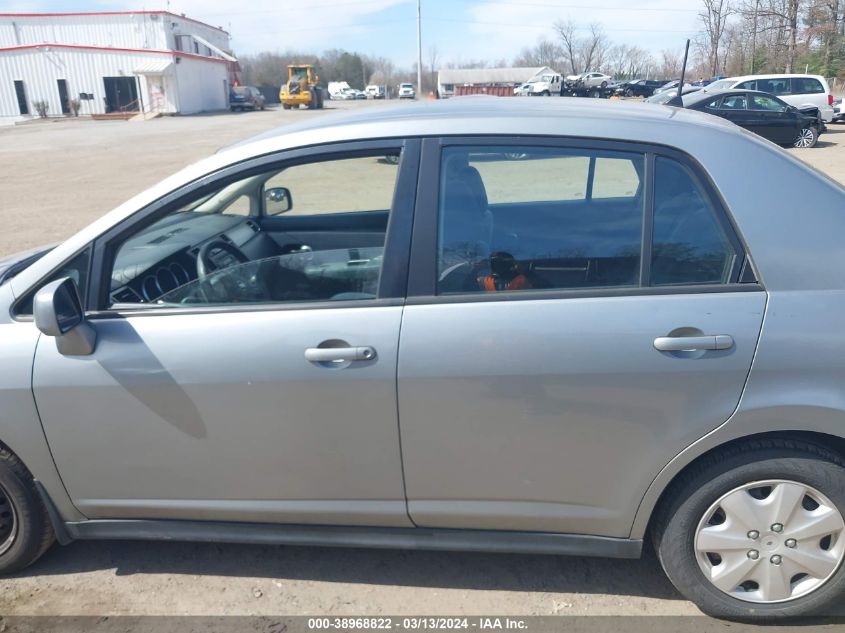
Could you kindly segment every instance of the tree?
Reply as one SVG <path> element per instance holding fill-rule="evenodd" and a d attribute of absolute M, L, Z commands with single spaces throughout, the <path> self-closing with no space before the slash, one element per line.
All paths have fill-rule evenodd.
<path fill-rule="evenodd" d="M 428 56 L 430 76 L 429 86 L 425 90 L 433 92 L 437 90 L 437 76 L 439 53 L 436 46 L 431 46 L 428 50 Z M 422 91 L 422 87 L 418 88 Z"/>
<path fill-rule="evenodd" d="M 573 22 L 568 20 L 567 22 L 559 21 L 555 23 L 554 28 L 560 39 L 565 62 L 568 63 L 572 75 L 580 74 L 582 71 L 579 65 L 580 61 L 576 52 L 578 46 L 577 27 Z"/>
<path fill-rule="evenodd" d="M 703 40 L 701 44 L 708 61 L 710 76 L 716 76 L 724 69 L 721 62 L 720 51 L 724 38 L 729 17 L 735 12 L 729 0 L 703 0 L 703 10 L 698 14 L 704 29 Z"/>

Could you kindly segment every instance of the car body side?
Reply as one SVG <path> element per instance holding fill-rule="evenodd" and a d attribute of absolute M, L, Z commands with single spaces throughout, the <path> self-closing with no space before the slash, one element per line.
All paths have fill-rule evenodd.
<path fill-rule="evenodd" d="M 637 482 L 620 476 L 630 494 L 629 512 L 620 522 L 615 537 L 641 539 L 662 493 L 683 469 L 709 451 L 740 438 L 779 431 L 815 433 L 845 438 L 845 340 L 838 325 L 845 310 L 845 254 L 838 241 L 845 228 L 842 187 L 753 135 L 710 116 L 668 108 L 626 104 L 592 104 L 567 107 L 565 111 L 545 105 L 526 105 L 520 118 L 501 112 L 488 99 L 478 98 L 469 106 L 447 106 L 447 116 L 423 110 L 400 114 L 389 110 L 346 120 L 340 118 L 316 128 L 308 124 L 235 147 L 197 163 L 130 200 L 57 247 L 0 288 L 0 385 L 0 441 L 17 453 L 46 491 L 65 522 L 84 520 L 69 498 L 52 458 L 33 399 L 31 379 L 35 345 L 53 343 L 39 335 L 32 322 L 15 320 L 9 312 L 13 302 L 113 225 L 185 185 L 254 157 L 311 145 L 383 138 L 423 138 L 455 135 L 516 137 L 547 136 L 582 139 L 618 139 L 671 147 L 690 156 L 716 186 L 751 257 L 756 275 L 767 296 L 763 324 L 752 366 L 738 405 L 728 420 L 659 463 L 651 464 L 650 476 Z M 616 115 L 630 111 L 631 118 Z"/>

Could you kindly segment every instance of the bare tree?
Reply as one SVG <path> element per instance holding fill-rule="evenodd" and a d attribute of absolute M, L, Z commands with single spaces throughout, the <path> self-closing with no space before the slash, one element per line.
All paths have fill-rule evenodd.
<path fill-rule="evenodd" d="M 703 51 L 708 60 L 710 76 L 718 75 L 723 68 L 722 59 L 720 54 L 729 18 L 735 12 L 729 0 L 703 0 L 703 9 L 699 14 L 704 30 L 702 45 Z"/>
<path fill-rule="evenodd" d="M 430 84 L 429 89 L 436 92 L 437 86 L 437 69 L 439 58 L 439 52 L 436 46 L 431 46 L 428 50 L 428 56 L 430 75 Z"/>
<path fill-rule="evenodd" d="M 584 72 L 601 69 L 604 65 L 607 54 L 611 45 L 604 33 L 601 25 L 597 23 L 592 23 L 589 28 L 589 34 L 580 40 L 580 51 L 581 67 Z"/>
<path fill-rule="evenodd" d="M 573 75 L 581 73 L 579 56 L 576 53 L 579 43 L 577 36 L 577 26 L 571 21 L 559 21 L 555 23 L 554 28 L 560 39 L 564 57 L 564 61 L 569 64 L 570 71 Z"/>

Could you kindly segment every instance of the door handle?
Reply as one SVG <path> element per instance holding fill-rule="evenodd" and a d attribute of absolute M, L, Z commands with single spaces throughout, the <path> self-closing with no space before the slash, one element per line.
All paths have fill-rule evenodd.
<path fill-rule="evenodd" d="M 357 347 L 317 348 L 310 348 L 306 349 L 304 355 L 306 360 L 313 362 L 341 362 L 364 361 L 373 360 L 376 356 L 376 351 L 373 347 L 367 346 L 361 346 Z"/>
<path fill-rule="evenodd" d="M 669 337 L 659 337 L 654 340 L 654 346 L 658 351 L 667 352 L 674 352 L 704 350 L 726 350 L 732 348 L 734 344 L 733 338 L 729 335 L 705 335 L 701 336 Z"/>

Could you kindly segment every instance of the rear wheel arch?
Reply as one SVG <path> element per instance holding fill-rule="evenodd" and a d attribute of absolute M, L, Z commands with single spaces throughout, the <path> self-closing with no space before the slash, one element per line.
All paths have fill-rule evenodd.
<path fill-rule="evenodd" d="M 778 442 L 796 443 L 817 448 L 823 453 L 834 456 L 845 466 L 845 437 L 815 431 L 801 430 L 779 430 L 770 432 L 759 433 L 730 439 L 694 456 L 665 481 L 659 484 L 657 495 L 650 495 L 655 489 L 655 484 L 660 478 L 660 474 L 647 492 L 639 508 L 632 527 L 631 538 L 647 538 L 653 530 L 656 521 L 667 504 L 671 504 L 673 496 L 691 474 L 704 464 L 732 452 L 737 449 L 752 452 L 760 447 L 773 441 Z"/>

